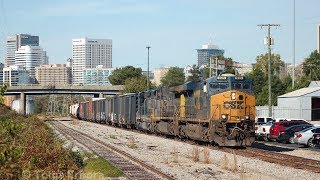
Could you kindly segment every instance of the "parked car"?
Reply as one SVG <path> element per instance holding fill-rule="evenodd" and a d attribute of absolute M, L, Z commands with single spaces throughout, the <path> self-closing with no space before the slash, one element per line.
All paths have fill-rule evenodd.
<path fill-rule="evenodd" d="M 273 122 L 276 120 L 271 117 L 256 117 L 255 120 L 255 131 L 256 139 L 264 139 L 266 142 L 268 139 L 269 130 Z"/>
<path fill-rule="evenodd" d="M 256 117 L 255 119 L 255 123 L 256 125 L 260 125 L 265 124 L 270 121 L 275 121 L 275 119 L 271 117 Z"/>
<path fill-rule="evenodd" d="M 314 144 L 313 143 L 313 135 L 317 133 L 320 133 L 320 128 L 319 126 L 315 126 L 303 130 L 294 134 L 294 143 L 299 144 L 301 144 L 307 147 L 313 147 L 316 145 Z"/>
<path fill-rule="evenodd" d="M 277 139 L 278 142 L 286 143 L 290 143 L 293 144 L 294 133 L 297 132 L 301 131 L 308 128 L 313 127 L 313 125 L 309 124 L 303 124 L 299 125 L 294 125 L 289 127 L 282 131 L 281 130 Z"/>
<path fill-rule="evenodd" d="M 269 121 L 265 124 L 263 124 L 256 126 L 257 128 L 255 131 L 256 138 L 259 139 L 263 139 L 265 141 L 269 141 L 269 139 L 270 129 L 274 122 L 275 121 Z"/>
<path fill-rule="evenodd" d="M 309 124 L 308 122 L 299 120 L 295 120 L 297 121 L 286 121 L 276 122 L 271 126 L 270 131 L 269 139 L 273 140 L 277 140 L 278 136 L 280 135 L 280 131 L 284 131 L 287 128 L 295 125 L 308 124 Z"/>
<path fill-rule="evenodd" d="M 320 145 L 320 133 L 317 133 L 313 135 L 313 144 L 318 145 Z"/>

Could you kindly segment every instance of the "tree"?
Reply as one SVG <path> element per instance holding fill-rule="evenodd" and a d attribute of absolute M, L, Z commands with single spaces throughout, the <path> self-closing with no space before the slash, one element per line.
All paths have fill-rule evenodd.
<path fill-rule="evenodd" d="M 254 91 L 255 95 L 257 95 L 262 92 L 262 88 L 266 85 L 267 79 L 263 72 L 260 68 L 257 68 L 255 67 L 252 72 L 246 74 L 245 76 L 249 78 L 253 81 Z"/>
<path fill-rule="evenodd" d="M 320 80 L 320 55 L 317 50 L 315 50 L 304 60 L 303 65 L 303 72 L 305 76 L 309 76 L 311 81 L 315 81 Z"/>
<path fill-rule="evenodd" d="M 4 99 L 4 94 L 6 91 L 8 86 L 6 85 L 2 85 L 0 88 L 0 104 L 2 104 L 4 100 L 3 97 Z"/>
<path fill-rule="evenodd" d="M 146 80 L 147 82 L 147 78 L 146 76 L 143 76 L 139 77 L 134 77 L 126 80 L 124 90 L 125 93 L 136 93 L 140 92 L 148 90 L 147 89 L 147 85 Z M 151 83 L 150 79 L 149 82 L 150 86 L 151 84 L 151 89 L 156 87 L 155 86 L 155 85 Z"/>
<path fill-rule="evenodd" d="M 272 54 L 271 57 L 271 74 L 279 74 L 282 67 L 284 67 L 284 63 L 281 59 L 279 54 Z M 268 73 L 268 54 L 266 53 L 267 54 L 262 54 L 256 57 L 256 63 L 255 67 L 261 69 L 265 75 L 266 77 Z"/>
<path fill-rule="evenodd" d="M 272 91 L 271 98 L 271 104 L 273 105 L 277 105 L 277 98 L 278 96 L 283 94 L 286 92 L 286 88 L 287 88 L 280 79 L 277 75 L 272 75 L 272 80 L 271 87 Z M 268 84 L 266 84 L 262 87 L 261 92 L 259 92 L 256 96 L 256 105 L 260 106 L 267 105 L 268 103 Z"/>
<path fill-rule="evenodd" d="M 126 80 L 135 77 L 141 77 L 142 75 L 142 69 L 140 68 L 136 68 L 132 66 L 128 66 L 121 68 L 117 68 L 117 69 L 113 71 L 112 75 L 109 76 L 109 80 L 112 85 L 124 85 Z"/>
<path fill-rule="evenodd" d="M 194 64 L 191 70 L 191 76 L 188 76 L 187 81 L 196 81 L 194 82 L 200 81 L 200 72 L 199 67 L 198 67 L 195 65 Z"/>
<path fill-rule="evenodd" d="M 180 85 L 184 83 L 185 79 L 185 75 L 182 68 L 177 67 L 171 67 L 165 75 L 166 76 L 162 77 L 161 82 L 162 86 L 171 86 Z"/>

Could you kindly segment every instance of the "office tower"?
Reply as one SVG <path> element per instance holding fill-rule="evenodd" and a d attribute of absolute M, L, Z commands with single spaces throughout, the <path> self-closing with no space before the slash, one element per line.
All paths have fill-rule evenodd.
<path fill-rule="evenodd" d="M 73 84 L 76 85 L 82 85 L 84 81 L 83 76 L 83 70 L 86 68 L 94 68 L 98 66 L 99 65 L 101 65 L 106 68 L 112 68 L 112 40 L 110 39 L 96 39 L 83 38 L 79 39 L 73 39 L 72 56 L 72 72 Z"/>
<path fill-rule="evenodd" d="M 24 85 L 29 84 L 29 71 L 28 71 L 25 69 L 18 66 L 11 66 L 3 68 L 3 82 L 4 84 L 8 84 L 9 86 L 13 86 Z"/>
<path fill-rule="evenodd" d="M 100 65 L 95 68 L 85 68 L 83 71 L 83 78 L 84 80 L 83 85 L 100 85 L 98 86 L 105 85 L 111 85 L 108 79 L 114 69 L 115 68 L 104 68 L 102 67 L 104 66 Z"/>
<path fill-rule="evenodd" d="M 46 52 L 42 50 L 42 48 L 38 46 L 21 46 L 15 53 L 15 65 L 23 68 L 29 71 L 30 75 L 30 83 L 33 84 L 36 82 L 35 79 L 35 68 L 47 62 L 47 59 Z"/>
<path fill-rule="evenodd" d="M 4 64 L 2 63 L 0 63 L 0 85 L 4 84 L 3 83 L 3 72 Z"/>
<path fill-rule="evenodd" d="M 70 84 L 71 84 L 71 67 L 67 67 L 66 64 L 50 64 L 48 65 L 41 65 L 38 67 L 36 67 L 35 75 L 38 83 L 43 86 L 64 86 Z"/>
<path fill-rule="evenodd" d="M 198 66 L 200 67 L 202 65 L 209 64 L 209 58 L 215 55 L 224 55 L 224 50 L 220 49 L 216 46 L 211 44 L 211 42 L 207 43 L 209 44 L 202 45 L 202 47 L 201 49 L 197 49 L 198 55 Z"/>
<path fill-rule="evenodd" d="M 39 46 L 39 36 L 33 36 L 26 34 L 15 34 L 17 35 L 9 36 L 7 37 L 6 41 L 6 45 L 7 49 L 5 61 L 5 67 L 8 67 L 12 65 L 15 65 L 15 51 L 16 51 L 22 46 L 27 46 L 25 45 L 34 46 Z"/>

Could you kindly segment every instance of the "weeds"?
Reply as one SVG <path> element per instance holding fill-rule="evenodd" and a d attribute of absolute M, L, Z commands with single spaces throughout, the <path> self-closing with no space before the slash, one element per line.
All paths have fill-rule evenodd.
<path fill-rule="evenodd" d="M 129 137 L 128 142 L 128 147 L 131 148 L 137 148 L 137 144 L 135 142 L 135 138 L 133 137 Z"/>
<path fill-rule="evenodd" d="M 237 159 L 237 158 L 235 153 L 233 150 L 233 166 L 232 170 L 235 174 L 238 170 Z"/>
<path fill-rule="evenodd" d="M 115 135 L 110 135 L 110 138 L 113 139 L 117 139 L 117 136 Z"/>
<path fill-rule="evenodd" d="M 199 160 L 199 148 L 197 147 L 193 147 L 192 152 L 192 158 L 194 162 L 198 162 Z"/>
<path fill-rule="evenodd" d="M 228 168 L 228 159 L 225 153 L 222 160 L 222 165 L 223 169 L 227 170 Z"/>
<path fill-rule="evenodd" d="M 173 161 L 174 163 L 178 163 L 178 152 L 176 146 L 174 146 L 173 151 L 170 153 L 173 154 Z"/>
<path fill-rule="evenodd" d="M 208 148 L 204 148 L 203 152 L 204 156 L 204 163 L 209 164 L 210 162 L 210 152 Z"/>
<path fill-rule="evenodd" d="M 62 144 L 56 138 L 52 130 L 42 121 L 33 116 L 26 117 L 16 114 L 0 105 L 0 139 L 1 143 L 0 154 L 0 177 L 6 179 L 36 179 L 49 172 L 52 173 L 58 173 L 66 177 L 69 171 L 78 172 L 83 165 L 82 159 L 78 154 L 66 149 L 62 148 Z M 23 176 L 26 176 L 22 173 L 28 173 L 27 178 Z"/>
<path fill-rule="evenodd" d="M 72 120 L 71 124 L 74 125 L 79 125 L 80 123 L 81 122 L 77 119 L 72 119 Z"/>

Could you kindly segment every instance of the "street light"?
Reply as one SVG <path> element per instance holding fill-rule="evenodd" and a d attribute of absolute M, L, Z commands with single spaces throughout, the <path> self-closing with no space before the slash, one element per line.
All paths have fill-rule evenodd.
<path fill-rule="evenodd" d="M 148 46 L 146 47 L 148 50 L 148 57 L 147 70 L 147 90 L 149 90 L 149 49 L 152 47 Z"/>

